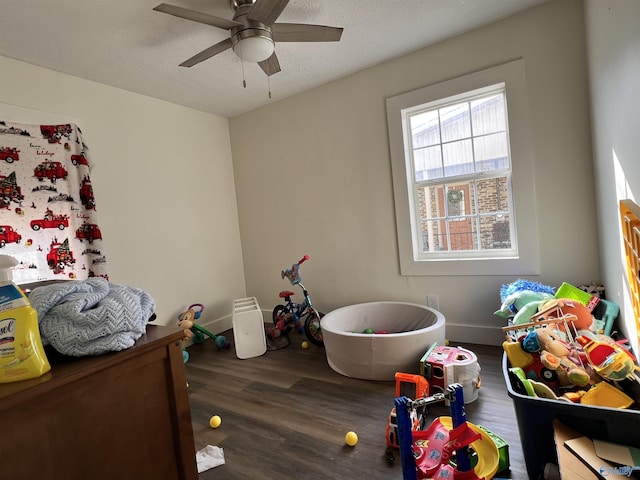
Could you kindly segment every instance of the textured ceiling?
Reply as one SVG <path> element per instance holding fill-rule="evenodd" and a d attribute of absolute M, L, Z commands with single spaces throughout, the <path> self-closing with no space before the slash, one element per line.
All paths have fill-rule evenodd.
<path fill-rule="evenodd" d="M 191 68 L 179 67 L 180 63 L 202 50 L 224 39 L 229 35 L 227 31 L 153 11 L 162 0 L 0 0 L 0 55 L 229 118 L 407 53 L 492 22 L 549 0 L 291 0 L 277 21 L 326 25 L 345 28 L 341 41 L 328 43 L 277 43 L 276 50 L 282 71 L 268 78 L 256 64 L 242 63 L 230 49 Z M 228 0 L 165 0 L 172 4 L 229 19 L 233 16 Z M 267 96 L 270 88 L 272 99 Z"/>

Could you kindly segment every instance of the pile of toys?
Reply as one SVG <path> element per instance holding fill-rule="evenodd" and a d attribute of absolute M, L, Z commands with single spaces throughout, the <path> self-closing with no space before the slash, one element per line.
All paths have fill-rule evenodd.
<path fill-rule="evenodd" d="M 613 323 L 619 312 L 619 308 L 611 302 L 566 283 L 555 291 L 551 287 L 535 282 L 524 280 L 518 280 L 511 284 L 503 286 L 500 293 L 502 305 L 496 314 L 508 320 L 508 325 L 502 328 L 506 335 L 503 347 L 509 362 L 509 377 L 514 390 L 524 395 L 605 407 L 628 408 L 640 401 L 640 380 L 636 372 L 640 370 L 626 340 L 615 340 L 612 336 Z"/>
<path fill-rule="evenodd" d="M 395 401 L 387 420 L 385 432 L 386 446 L 385 458 L 391 465 L 395 460 L 394 452 L 400 455 L 404 480 L 443 479 L 491 479 L 498 473 L 509 469 L 509 456 L 508 445 L 503 439 L 486 428 L 466 421 L 464 405 L 476 401 L 481 382 L 477 355 L 465 348 L 433 343 L 420 360 L 420 374 L 395 372 Z M 440 401 L 449 406 L 450 416 L 437 416 L 429 423 L 427 407 Z"/>
<path fill-rule="evenodd" d="M 404 479 L 409 480 L 438 479 L 489 479 L 494 477 L 496 473 L 509 470 L 508 446 L 504 440 L 484 427 L 467 422 L 464 407 L 465 402 L 463 386 L 458 383 L 449 384 L 445 391 L 429 395 L 429 383 L 423 376 L 396 372 L 396 396 L 392 410 L 387 423 L 386 434 L 387 451 L 385 456 L 389 464 L 395 460 L 392 449 L 398 449 L 402 465 Z M 427 406 L 442 401 L 448 402 L 450 409 L 450 416 L 438 416 L 429 424 L 427 420 Z"/>

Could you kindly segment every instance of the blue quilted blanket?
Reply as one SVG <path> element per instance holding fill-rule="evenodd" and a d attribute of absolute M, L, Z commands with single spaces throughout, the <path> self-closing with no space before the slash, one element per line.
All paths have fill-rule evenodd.
<path fill-rule="evenodd" d="M 104 278 L 96 277 L 85 280 L 60 283 L 35 288 L 29 295 L 30 302 L 37 311 L 41 337 L 44 345 L 50 345 L 63 355 L 76 356 L 96 355 L 108 352 L 123 350 L 130 347 L 145 333 L 147 322 L 154 312 L 155 302 L 151 296 L 139 289 L 110 283 Z"/>

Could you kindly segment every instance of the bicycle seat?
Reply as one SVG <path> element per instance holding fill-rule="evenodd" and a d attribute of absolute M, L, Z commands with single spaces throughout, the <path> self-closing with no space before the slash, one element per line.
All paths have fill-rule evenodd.
<path fill-rule="evenodd" d="M 279 293 L 279 297 L 282 298 L 284 298 L 292 296 L 296 293 L 295 292 L 289 291 L 282 291 Z"/>

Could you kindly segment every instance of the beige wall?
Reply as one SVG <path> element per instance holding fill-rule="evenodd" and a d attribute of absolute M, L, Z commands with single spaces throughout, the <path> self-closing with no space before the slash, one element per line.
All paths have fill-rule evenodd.
<path fill-rule="evenodd" d="M 631 306 L 620 233 L 620 223 L 618 215 L 618 200 L 629 198 L 640 204 L 640 136 L 640 117 L 637 112 L 640 105 L 640 93 L 637 88 L 640 77 L 640 31 L 637 26 L 640 15 L 640 3 L 635 0 L 620 0 L 612 1 L 586 0 L 587 32 L 592 104 L 594 152 L 598 199 L 597 207 L 601 248 L 600 260 L 607 297 L 621 307 L 622 329 L 633 342 L 637 354 L 639 350 L 636 322 Z"/>
<path fill-rule="evenodd" d="M 403 277 L 399 272 L 385 106 L 385 98 L 521 57 L 525 60 L 530 101 L 535 164 L 533 183 L 536 191 L 542 275 L 533 279 L 557 287 L 563 280 L 575 284 L 600 280 L 592 166 L 584 21 L 581 0 L 550 3 L 458 37 L 230 120 L 202 113 L 0 57 L 0 70 L 3 74 L 0 102 L 76 118 L 91 148 L 96 167 L 92 174 L 113 282 L 143 287 L 157 299 L 160 319 L 165 324 L 192 302 L 205 303 L 205 322 L 229 317 L 232 299 L 247 295 L 256 296 L 265 311 L 278 302 L 277 292 L 291 286 L 278 273 L 308 252 L 312 259 L 303 266 L 303 280 L 324 312 L 347 304 L 378 300 L 400 300 L 425 303 L 427 294 L 437 294 L 448 323 L 448 337 L 455 341 L 500 342 L 502 321 L 492 314 L 499 307 L 499 286 L 519 278 L 490 275 L 462 277 Z M 166 133 L 178 135 L 184 140 L 176 141 Z"/>
<path fill-rule="evenodd" d="M 1 85 L 0 92 L 0 119 L 47 123 L 48 119 L 71 118 L 80 125 L 96 166 L 91 173 L 111 282 L 138 287 L 150 293 L 157 302 L 158 323 L 175 323 L 178 314 L 193 303 L 204 303 L 203 323 L 230 314 L 233 299 L 243 297 L 245 293 L 228 124 L 225 119 L 55 72 L 0 56 Z"/>
<path fill-rule="evenodd" d="M 385 98 L 521 57 L 525 61 L 531 113 L 536 200 L 542 275 L 532 279 L 557 287 L 564 281 L 577 285 L 600 280 L 592 164 L 583 6 L 580 0 L 552 2 L 507 19 L 243 115 L 229 120 L 247 290 L 248 294 L 257 297 L 263 309 L 276 304 L 278 291 L 291 286 L 279 277 L 279 271 L 307 253 L 312 259 L 302 268 L 303 280 L 321 310 L 328 311 L 348 304 L 380 300 L 401 300 L 425 304 L 427 293 L 437 294 L 448 324 L 447 336 L 454 341 L 501 342 L 503 321 L 492 314 L 500 306 L 499 287 L 520 277 L 515 271 L 512 277 L 490 275 L 457 277 L 435 276 L 401 276 L 399 270 L 385 105 Z"/>

